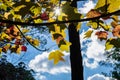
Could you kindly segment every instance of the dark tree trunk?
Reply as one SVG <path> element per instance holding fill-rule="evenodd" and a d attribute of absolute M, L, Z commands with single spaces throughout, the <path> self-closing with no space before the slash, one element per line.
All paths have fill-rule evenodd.
<path fill-rule="evenodd" d="M 83 77 L 83 69 L 82 60 L 81 49 L 80 44 L 79 31 L 76 30 L 76 26 L 73 25 L 75 24 L 70 24 L 68 28 L 69 32 L 69 40 L 72 44 L 70 47 L 70 55 L 71 69 L 71 74 L 72 80 L 84 80 Z"/>

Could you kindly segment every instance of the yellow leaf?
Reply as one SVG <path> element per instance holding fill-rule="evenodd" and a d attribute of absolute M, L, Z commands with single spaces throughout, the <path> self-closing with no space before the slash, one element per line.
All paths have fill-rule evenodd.
<path fill-rule="evenodd" d="M 21 52 L 21 47 L 20 44 L 16 51 L 17 54 L 20 54 Z"/>
<path fill-rule="evenodd" d="M 22 33 L 26 33 L 30 31 L 27 29 L 22 29 Z"/>
<path fill-rule="evenodd" d="M 33 45 L 38 46 L 39 46 L 40 43 L 38 39 L 34 39 L 33 41 Z"/>
<path fill-rule="evenodd" d="M 8 18 L 8 16 L 12 13 L 8 12 L 5 12 L 4 16 L 7 20 Z"/>
<path fill-rule="evenodd" d="M 2 48 L 0 48 L 0 55 L 2 52 Z"/>
<path fill-rule="evenodd" d="M 96 3 L 95 9 L 102 7 L 105 5 L 106 0 L 101 0 L 103 1 L 99 0 L 98 0 L 97 5 Z M 108 1 L 109 1 L 110 0 L 108 0 Z"/>
<path fill-rule="evenodd" d="M 66 44 L 62 44 L 60 47 L 60 50 L 63 51 L 69 52 L 69 48 L 71 44 L 72 43 L 66 41 L 65 40 Z"/>
<path fill-rule="evenodd" d="M 120 0 L 115 0 L 117 1 L 111 1 L 111 3 L 108 7 L 108 12 L 112 12 L 116 11 L 120 9 Z"/>
<path fill-rule="evenodd" d="M 84 38 L 88 38 L 92 36 L 91 35 L 93 31 L 94 30 L 89 30 L 83 35 L 85 35 Z"/>
<path fill-rule="evenodd" d="M 30 10 L 34 15 L 35 16 L 36 16 L 41 13 L 41 8 L 39 7 L 32 6 L 30 9 Z"/>
<path fill-rule="evenodd" d="M 79 22 L 76 28 L 77 28 L 77 31 L 79 31 L 81 27 L 81 23 Z"/>
<path fill-rule="evenodd" d="M 7 51 L 10 47 L 11 45 L 10 44 L 6 44 L 3 48 Z"/>
<path fill-rule="evenodd" d="M 118 22 L 119 21 L 118 16 L 114 15 L 113 17 L 112 15 L 112 19 L 116 22 Z"/>
<path fill-rule="evenodd" d="M 52 37 L 53 40 L 57 39 L 53 36 L 56 34 L 57 34 L 61 35 L 64 39 L 66 36 L 65 30 L 60 30 L 60 26 L 57 26 L 57 24 L 54 24 L 55 31 L 51 31 Z"/>
<path fill-rule="evenodd" d="M 25 0 L 26 2 L 30 2 L 32 0 Z"/>
<path fill-rule="evenodd" d="M 36 23 L 42 23 L 42 20 L 41 19 L 37 19 L 33 21 Z"/>
<path fill-rule="evenodd" d="M 18 14 L 14 14 L 13 17 L 13 19 L 17 19 L 21 20 L 21 15 Z"/>
<path fill-rule="evenodd" d="M 21 6 L 14 7 L 13 10 L 17 12 L 18 11 L 22 8 L 26 7 L 26 5 L 19 5 Z"/>
<path fill-rule="evenodd" d="M 58 0 L 50 0 L 51 3 L 56 4 L 60 1 Z"/>
<path fill-rule="evenodd" d="M 63 20 L 63 17 L 67 17 L 68 16 L 64 13 L 62 13 L 58 16 L 58 20 L 61 21 Z"/>
<path fill-rule="evenodd" d="M 49 55 L 48 59 L 50 60 L 54 60 L 54 63 L 55 65 L 58 64 L 59 61 L 65 61 L 63 57 L 61 57 L 65 55 L 60 51 L 58 50 L 55 51 L 51 52 Z"/>
<path fill-rule="evenodd" d="M 114 44 L 111 44 L 111 41 L 115 39 L 110 38 L 110 39 L 106 41 L 105 48 L 105 50 L 109 50 L 114 47 Z"/>
<path fill-rule="evenodd" d="M 6 5 L 2 3 L 1 3 L 0 7 L 1 11 L 2 9 L 6 11 L 7 9 L 7 5 Z"/>
<path fill-rule="evenodd" d="M 0 36 L 2 40 L 8 38 L 10 38 L 6 33 L 2 32 Z"/>
<path fill-rule="evenodd" d="M 87 24 L 87 26 L 91 26 L 91 28 L 96 29 L 98 28 L 98 23 L 97 22 L 89 21 Z"/>
<path fill-rule="evenodd" d="M 110 25 L 106 25 L 102 23 L 99 23 L 102 28 L 107 31 L 109 31 L 111 27 Z"/>

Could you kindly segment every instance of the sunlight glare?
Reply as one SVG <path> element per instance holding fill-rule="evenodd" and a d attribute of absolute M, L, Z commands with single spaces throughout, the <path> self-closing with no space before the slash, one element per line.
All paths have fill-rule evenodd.
<path fill-rule="evenodd" d="M 61 9 L 58 7 L 56 7 L 55 10 L 55 15 L 58 15 L 56 16 L 60 15 L 60 13 Z"/>

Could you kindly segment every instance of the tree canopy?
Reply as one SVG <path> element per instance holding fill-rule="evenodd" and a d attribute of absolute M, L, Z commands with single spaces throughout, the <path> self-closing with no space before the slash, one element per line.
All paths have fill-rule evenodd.
<path fill-rule="evenodd" d="M 23 62 L 21 62 L 17 65 L 15 66 L 11 63 L 7 61 L 5 55 L 0 59 L 0 80 L 35 80 L 32 74 L 33 71 L 32 70 L 28 70 L 26 66 Z"/>
<path fill-rule="evenodd" d="M 9 50 L 11 53 L 15 53 L 19 54 L 23 51 L 27 52 L 27 45 L 28 43 L 38 50 L 42 51 L 46 51 L 47 49 L 41 50 L 43 49 L 39 49 L 41 42 L 40 40 L 35 38 L 28 34 L 32 28 L 36 28 L 39 29 L 44 26 L 45 26 L 49 29 L 49 33 L 52 35 L 52 39 L 55 41 L 58 46 L 59 49 L 54 51 L 50 53 L 48 59 L 50 60 L 54 60 L 54 64 L 56 64 L 60 61 L 65 61 L 63 57 L 64 56 L 63 51 L 69 51 L 69 48 L 72 44 L 67 40 L 66 39 L 66 35 L 65 31 L 69 26 L 72 22 L 76 27 L 77 31 L 79 31 L 82 23 L 83 21 L 87 21 L 87 26 L 92 29 L 87 31 L 86 31 L 84 39 L 85 38 L 90 38 L 92 34 L 95 30 L 100 30 L 95 33 L 100 41 L 106 41 L 105 48 L 106 51 L 115 48 L 120 48 L 120 39 L 119 41 L 120 35 L 120 26 L 119 21 L 120 23 L 119 17 L 120 13 L 119 15 L 120 10 L 119 9 L 120 2 L 119 0 L 113 1 L 115 0 L 98 0 L 96 5 L 94 9 L 92 9 L 86 14 L 82 14 L 78 11 L 76 6 L 73 6 L 73 3 L 79 0 L 66 0 L 68 1 L 60 0 L 0 0 L 0 53 L 7 53 Z M 110 21 L 107 24 L 106 21 Z"/>

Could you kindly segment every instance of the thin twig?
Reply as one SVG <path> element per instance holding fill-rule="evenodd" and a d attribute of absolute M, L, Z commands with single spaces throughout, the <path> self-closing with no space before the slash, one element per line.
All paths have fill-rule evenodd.
<path fill-rule="evenodd" d="M 48 49 L 43 50 L 38 48 L 31 43 L 28 39 L 26 39 L 25 35 L 24 35 L 17 25 L 16 26 L 17 28 L 25 40 L 32 46 L 39 51 L 47 51 Z"/>

